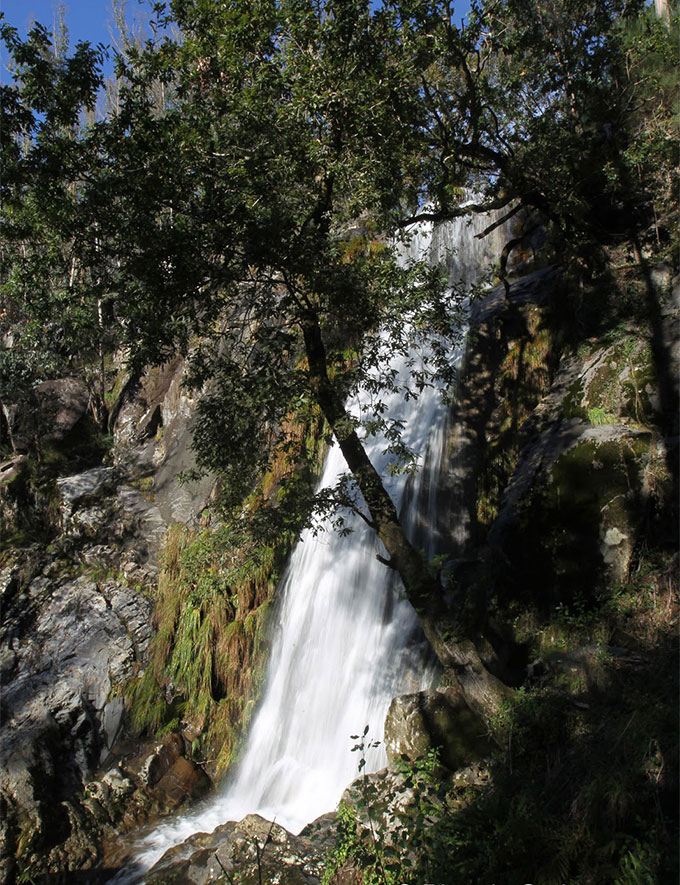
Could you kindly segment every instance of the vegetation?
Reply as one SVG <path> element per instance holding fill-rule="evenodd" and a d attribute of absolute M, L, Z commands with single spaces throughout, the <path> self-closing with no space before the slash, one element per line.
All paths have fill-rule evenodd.
<path fill-rule="evenodd" d="M 324 883 L 402 883 L 478 881 L 559 883 L 672 883 L 678 876 L 677 835 L 677 622 L 678 614 L 677 557 L 660 561 L 642 559 L 629 577 L 599 608 L 557 606 L 552 620 L 517 623 L 517 638 L 529 641 L 537 661 L 553 660 L 552 669 L 535 670 L 520 691 L 504 704 L 492 724 L 493 736 L 502 749 L 489 761 L 486 776 L 480 780 L 459 779 L 440 767 L 433 754 L 402 766 L 401 798 L 382 787 L 379 780 L 355 784 L 353 802 L 340 807 L 337 822 L 337 847 L 328 862 Z M 597 643 L 585 658 L 572 653 L 595 639 Z M 625 642 L 611 652 L 607 643 Z"/>
<path fill-rule="evenodd" d="M 178 525 L 170 530 L 166 544 L 155 604 L 156 631 L 149 667 L 129 686 L 133 723 L 137 729 L 160 734 L 178 727 L 181 721 L 200 737 L 201 761 L 209 761 L 216 770 L 223 770 L 230 761 L 242 728 L 247 724 L 246 703 L 254 698 L 257 669 L 261 664 L 263 623 L 276 579 L 274 547 L 251 550 L 249 556 L 244 548 L 236 549 L 226 530 L 205 530 L 198 535 Z"/>
<path fill-rule="evenodd" d="M 247 4 L 155 3 L 157 40 L 127 49 L 116 58 L 120 86 L 117 106 L 107 119 L 82 126 L 80 108 L 92 108 L 100 82 L 99 51 L 81 44 L 71 58 L 52 53 L 47 32 L 37 26 L 24 42 L 4 23 L 2 32 L 16 65 L 17 84 L 4 88 L 5 130 L 12 146 L 5 162 L 3 240 L 25 246 L 5 253 L 3 294 L 16 315 L 29 315 L 28 329 L 45 328 L 58 316 L 62 350 L 73 353 L 75 339 L 102 351 L 106 334 L 126 343 L 134 363 L 162 361 L 178 350 L 191 353 L 193 386 L 205 390 L 196 444 L 202 465 L 226 471 L 231 502 L 239 502 L 287 440 L 283 419 L 311 400 L 317 404 L 343 450 L 351 476 L 327 505 L 352 504 L 375 529 L 440 657 L 449 658 L 434 623 L 442 617 L 439 589 L 401 529 L 396 512 L 365 452 L 345 399 L 361 384 L 370 384 L 376 399 L 395 383 L 388 360 L 424 334 L 437 344 L 415 387 L 446 371 L 445 348 L 455 326 L 456 298 L 446 294 L 438 275 L 420 266 L 398 267 L 393 250 L 374 236 L 404 228 L 416 217 L 446 218 L 472 210 L 459 205 L 463 185 L 482 189 L 484 206 L 506 207 L 506 217 L 525 209 L 525 228 L 550 221 L 559 247 L 581 254 L 611 236 L 635 236 L 654 194 L 639 187 L 632 205 L 626 156 L 631 132 L 626 102 L 638 84 L 627 67 L 626 23 L 639 7 L 621 2 L 556 4 L 549 15 L 523 0 L 475 5 L 464 27 L 456 26 L 450 3 L 391 2 L 374 10 L 362 0 L 323 4 L 253 0 Z M 378 406 L 369 430 L 384 430 L 400 459 L 408 457 Z M 667 46 L 659 36 L 655 66 L 668 64 Z M 657 107 L 672 127 L 666 92 Z M 649 129 L 650 144 L 666 136 Z M 158 106 L 158 83 L 167 87 Z"/>
<path fill-rule="evenodd" d="M 1 87 L 3 148 L 0 181 L 0 401 L 12 404 L 42 379 L 80 373 L 89 383 L 95 421 L 103 431 L 113 399 L 111 354 L 125 352 L 131 373 L 182 353 L 198 400 L 195 445 L 199 466 L 220 475 L 222 525 L 197 533 L 176 529 L 169 535 L 157 601 L 152 663 L 130 689 L 136 725 L 151 731 L 173 726 L 173 716 L 192 717 L 211 741 L 225 737 L 221 766 L 233 753 L 235 729 L 246 717 L 263 617 L 284 550 L 302 527 L 329 512 L 341 531 L 346 507 L 355 510 L 376 531 L 438 656 L 485 715 L 500 746 L 488 786 L 456 788 L 429 759 L 402 773 L 416 793 L 416 813 L 401 826 L 407 849 L 396 850 L 378 830 L 363 838 L 360 811 L 342 810 L 339 848 L 327 882 L 352 863 L 357 882 L 473 881 L 661 882 L 673 876 L 673 774 L 678 770 L 673 738 L 675 597 L 669 539 L 677 524 L 677 459 L 652 454 L 677 433 L 678 402 L 651 259 L 677 262 L 677 13 L 659 22 L 641 0 L 477 0 L 461 25 L 449 0 L 244 0 L 220 3 L 174 0 L 152 3 L 152 38 L 124 40 L 116 56 L 115 94 L 104 117 L 95 116 L 103 50 L 81 43 L 72 54 L 39 25 L 24 39 L 0 16 L 0 33 L 14 65 L 15 81 Z M 506 305 L 507 334 L 499 333 L 488 435 L 479 463 L 476 534 L 481 563 L 470 580 L 457 575 L 448 598 L 405 535 L 391 500 L 365 452 L 363 434 L 384 433 L 397 470 L 411 464 L 397 424 L 386 419 L 382 399 L 396 389 L 409 398 L 436 381 L 454 382 L 447 355 L 460 333 L 461 292 L 449 288 L 440 269 L 397 259 L 415 221 L 439 221 L 491 209 L 516 227 L 496 270 L 506 285 L 511 252 L 528 253 L 532 235 L 544 231 L 547 254 L 565 267 L 559 305 L 526 315 Z M 634 445 L 583 443 L 557 464 L 554 481 L 520 514 L 501 560 L 484 548 L 521 452 L 527 420 L 552 383 L 561 356 L 584 353 L 606 340 L 609 354 L 588 384 L 575 380 L 560 417 L 592 424 L 631 423 L 643 434 Z M 615 589 L 601 574 L 600 502 L 582 468 L 596 456 L 621 508 L 641 504 L 629 574 Z M 314 496 L 312 482 L 318 447 L 333 435 L 349 469 L 337 487 Z M 392 360 L 421 350 L 424 366 L 407 384 L 396 379 Z M 514 652 L 500 683 L 482 650 L 495 643 Z M 370 411 L 350 412 L 345 403 L 360 387 L 370 392 Z M 588 667 L 561 668 L 560 658 L 588 647 Z M 550 674 L 523 676 L 533 660 L 552 661 Z M 535 540 L 528 524 L 539 514 L 543 538 Z M 585 525 L 591 533 L 587 549 L 574 543 Z M 618 391 L 622 361 L 629 373 Z"/>

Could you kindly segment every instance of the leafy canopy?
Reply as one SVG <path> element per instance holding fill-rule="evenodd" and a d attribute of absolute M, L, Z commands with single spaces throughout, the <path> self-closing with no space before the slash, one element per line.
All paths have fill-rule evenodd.
<path fill-rule="evenodd" d="M 396 447 L 399 431 L 382 417 L 380 393 L 397 384 L 389 359 L 424 334 L 436 343 L 428 366 L 414 379 L 415 389 L 447 370 L 445 351 L 456 330 L 458 299 L 447 292 L 438 273 L 418 264 L 402 267 L 389 237 L 418 218 L 443 219 L 493 206 L 518 219 L 520 237 L 537 224 L 550 223 L 560 246 L 580 254 L 642 222 L 653 195 L 643 184 L 630 194 L 631 174 L 646 163 L 633 145 L 641 129 L 648 133 L 646 155 L 668 159 L 663 132 L 646 126 L 630 105 L 647 73 L 650 39 L 627 66 L 639 0 L 555 0 L 488 0 L 474 3 L 465 25 L 459 26 L 447 0 L 325 0 L 174 1 L 153 4 L 152 39 L 128 44 L 116 60 L 118 101 L 107 118 L 83 122 L 101 84 L 101 50 L 80 44 L 71 58 L 55 56 L 45 29 L 35 28 L 25 43 L 3 22 L 3 37 L 16 63 L 17 82 L 3 89 L 3 111 L 10 148 L 3 153 L 2 296 L 9 324 L 24 320 L 26 354 L 61 352 L 61 359 L 123 345 L 134 367 L 161 362 L 178 350 L 190 356 L 192 384 L 203 391 L 195 443 L 203 465 L 227 471 L 233 503 L 292 441 L 284 419 L 318 407 L 341 443 L 367 500 L 374 485 L 344 403 L 360 384 L 369 384 L 378 408 L 370 430 L 382 429 Z M 463 204 L 464 187 L 482 195 L 475 205 Z M 387 507 L 379 491 L 369 510 Z"/>

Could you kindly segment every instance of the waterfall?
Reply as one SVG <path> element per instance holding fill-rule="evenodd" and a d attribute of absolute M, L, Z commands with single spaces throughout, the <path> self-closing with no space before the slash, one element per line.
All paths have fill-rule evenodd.
<path fill-rule="evenodd" d="M 431 685 L 434 673 L 415 613 L 399 589 L 393 573 L 375 558 L 381 547 L 374 534 L 359 517 L 353 517 L 349 536 L 329 530 L 316 536 L 306 531 L 294 550 L 277 594 L 278 608 L 266 681 L 241 759 L 220 793 L 194 812 L 162 826 L 143 840 L 137 862 L 147 870 L 167 849 L 198 831 L 208 832 L 228 820 L 239 820 L 249 813 L 258 813 L 296 833 L 320 814 L 334 810 L 346 786 L 357 776 L 357 759 L 349 736 L 369 727 L 369 740 L 381 742 L 366 753 L 366 771 L 374 771 L 386 765 L 382 726 L 392 697 Z M 385 483 L 413 541 L 433 555 L 437 505 L 436 495 L 446 440 L 446 412 L 439 390 L 426 387 L 418 397 L 407 401 L 397 393 L 387 398 L 389 416 L 404 422 L 404 443 L 418 455 L 421 468 L 414 476 L 390 475 L 383 440 L 373 437 L 365 441 L 370 459 L 385 477 Z M 428 225 L 414 232 L 403 256 L 446 260 L 450 281 L 471 285 L 488 262 L 488 244 L 484 243 L 484 258 L 473 247 L 475 230 L 461 221 L 434 230 Z M 347 469 L 337 445 L 331 446 L 320 481 L 323 486 L 333 485 Z M 405 378 L 406 359 L 394 366 Z"/>

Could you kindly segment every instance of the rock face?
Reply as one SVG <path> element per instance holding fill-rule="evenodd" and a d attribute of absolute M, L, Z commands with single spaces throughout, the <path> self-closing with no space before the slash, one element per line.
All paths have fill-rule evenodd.
<path fill-rule="evenodd" d="M 486 736 L 486 728 L 480 718 L 469 708 L 461 694 L 454 688 L 440 691 L 427 691 L 396 697 L 390 706 L 385 723 L 385 747 L 389 761 L 393 765 L 401 761 L 414 761 L 426 756 L 429 751 L 437 749 L 441 763 L 453 771 L 480 760 L 493 749 Z"/>
<path fill-rule="evenodd" d="M 97 582 L 83 574 L 73 578 L 51 574 L 55 564 L 46 564 L 37 555 L 34 565 L 43 567 L 27 581 L 26 564 L 18 560 L 6 568 L 15 591 L 4 608 L 0 641 L 1 645 L 3 729 L 0 733 L 0 796 L 5 800 L 7 823 L 21 837 L 23 852 L 48 852 L 71 833 L 64 807 L 109 757 L 123 724 L 124 700 L 115 694 L 130 677 L 145 653 L 150 637 L 150 600 L 122 584 L 112 580 Z M 0 856 L 0 864 L 10 882 L 13 863 L 11 855 Z"/>
<path fill-rule="evenodd" d="M 476 306 L 474 327 L 451 426 L 451 445 L 458 453 L 452 484 L 452 521 L 459 560 L 454 563 L 455 581 L 465 595 L 478 597 L 480 609 L 473 617 L 487 622 L 491 599 L 498 599 L 501 609 L 509 598 L 539 609 L 584 600 L 627 578 L 633 553 L 652 525 L 661 538 L 673 523 L 666 507 L 673 497 L 671 464 L 677 460 L 677 441 L 658 436 L 660 403 L 654 355 L 647 332 L 621 326 L 614 337 L 585 340 L 577 350 L 560 348 L 552 329 L 561 327 L 554 289 L 561 282 L 554 276 L 534 276 L 513 288 L 509 304 L 493 294 Z M 665 337 L 672 341 L 679 311 L 667 305 L 663 310 Z M 513 679 L 501 660 L 494 670 L 505 679 Z M 678 348 L 671 347 L 668 352 L 672 363 Z M 485 587 L 482 595 L 472 588 Z"/>
<path fill-rule="evenodd" d="M 179 474 L 196 466 L 191 448 L 192 434 L 191 428 L 194 402 L 182 388 L 184 362 L 178 357 L 162 367 L 151 370 L 135 383 L 131 381 L 124 387 L 114 412 L 115 419 L 112 425 L 115 444 L 114 451 L 117 463 L 136 473 L 154 477 L 150 490 L 159 513 L 167 525 L 177 522 L 192 525 L 198 515 L 208 503 L 215 480 L 209 476 L 196 481 L 178 482 Z"/>
<path fill-rule="evenodd" d="M 89 392 L 84 383 L 75 378 L 64 378 L 42 382 L 20 399 L 1 403 L 11 444 L 14 451 L 25 453 L 34 448 L 36 444 L 42 445 L 62 441 L 71 433 L 87 412 L 89 401 Z"/>
<path fill-rule="evenodd" d="M 85 386 L 72 379 L 44 383 L 31 392 L 33 411 L 24 403 L 3 405 L 12 445 L 18 453 L 0 467 L 0 514 L 4 528 L 33 530 L 38 516 L 41 532 L 51 532 L 50 547 L 40 544 L 0 554 L 0 593 L 3 601 L 0 634 L 0 698 L 4 717 L 0 740 L 0 798 L 4 836 L 0 850 L 0 879 L 11 883 L 19 872 L 32 876 L 91 867 L 101 854 L 101 840 L 114 826 L 123 830 L 134 824 L 135 815 L 175 808 L 209 788 L 208 776 L 185 755 L 184 741 L 157 748 L 152 777 L 145 777 L 120 756 L 127 723 L 123 689 L 145 665 L 152 629 L 152 605 L 149 592 L 157 579 L 157 555 L 169 525 L 179 519 L 194 525 L 207 502 L 213 480 L 180 488 L 177 472 L 192 465 L 189 448 L 191 403 L 181 392 L 182 363 L 177 361 L 161 375 L 148 420 L 130 420 L 137 410 L 148 411 L 148 404 L 128 394 L 113 433 L 120 439 L 112 464 L 99 464 L 83 471 L 58 475 L 36 491 L 32 464 L 41 462 L 36 446 L 64 444 L 55 463 L 69 467 L 68 446 L 83 447 L 79 431 L 89 402 Z M 153 493 L 160 475 L 162 490 Z M 148 378 L 137 390 L 149 388 Z"/>
<path fill-rule="evenodd" d="M 541 597 L 545 603 L 570 602 L 587 587 L 592 590 L 625 579 L 641 528 L 657 508 L 660 488 L 654 489 L 649 477 L 665 475 L 663 450 L 648 430 L 611 418 L 611 423 L 593 424 L 581 417 L 564 415 L 569 406 L 568 391 L 580 386 L 582 375 L 568 388 L 560 372 L 541 412 L 535 416 L 536 424 L 531 441 L 521 452 L 517 469 L 506 489 L 497 517 L 488 537 L 490 555 L 504 562 L 518 579 L 526 580 L 525 593 Z M 551 421 L 550 411 L 557 405 L 561 413 Z M 572 378 L 569 366 L 563 371 L 567 379 Z M 587 406 L 588 399 L 578 401 L 581 408 Z M 531 533 L 530 526 L 541 526 L 539 531 Z M 556 390 L 555 402 L 549 401 Z"/>

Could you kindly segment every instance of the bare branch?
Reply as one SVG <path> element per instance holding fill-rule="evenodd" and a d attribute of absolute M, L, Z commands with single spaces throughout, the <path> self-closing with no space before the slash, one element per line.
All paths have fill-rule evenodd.
<path fill-rule="evenodd" d="M 483 231 L 475 236 L 478 239 L 482 239 L 499 227 L 501 226 L 520 211 L 523 207 L 523 203 L 520 202 L 508 212 L 490 225 Z"/>
<path fill-rule="evenodd" d="M 398 228 L 404 228 L 416 223 L 424 221 L 431 221 L 435 222 L 446 221 L 458 217 L 463 217 L 470 214 L 483 214 L 494 210 L 501 209 L 508 205 L 515 197 L 500 197 L 487 203 L 471 203 L 449 209 L 441 209 L 433 212 L 429 211 L 425 211 L 409 217 L 400 222 Z"/>

